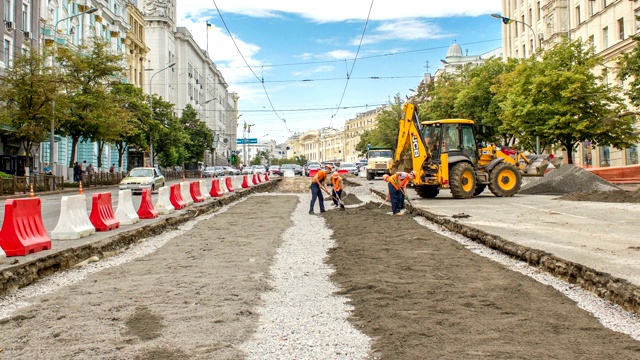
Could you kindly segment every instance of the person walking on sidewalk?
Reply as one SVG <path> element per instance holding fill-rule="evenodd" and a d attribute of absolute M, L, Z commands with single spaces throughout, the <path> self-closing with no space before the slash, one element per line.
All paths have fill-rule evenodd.
<path fill-rule="evenodd" d="M 342 198 L 342 193 L 344 188 L 344 184 L 343 179 L 336 170 L 331 176 L 332 192 L 332 198 L 334 207 L 336 207 L 340 205 L 339 201 L 337 200 Z"/>
<path fill-rule="evenodd" d="M 312 180 L 310 187 L 312 195 L 310 206 L 309 214 L 314 214 L 314 206 L 317 199 L 320 209 L 320 213 L 325 212 L 323 195 L 321 190 L 323 190 L 327 193 L 329 193 L 325 183 L 327 179 L 327 171 L 331 172 L 332 166 L 328 165 L 323 169 L 318 170 Z"/>
<path fill-rule="evenodd" d="M 404 199 L 409 197 L 406 194 L 406 188 L 409 182 L 415 179 L 415 173 L 416 172 L 412 171 L 408 173 L 404 172 L 398 172 L 388 177 L 388 182 L 389 196 L 391 201 L 392 211 L 392 215 L 404 215 L 405 212 L 404 207 Z"/>

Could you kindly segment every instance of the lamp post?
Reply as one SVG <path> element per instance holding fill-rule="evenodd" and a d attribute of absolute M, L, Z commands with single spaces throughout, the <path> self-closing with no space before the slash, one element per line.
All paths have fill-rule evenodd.
<path fill-rule="evenodd" d="M 247 138 L 247 134 L 248 132 L 250 137 L 250 130 L 251 126 L 255 126 L 255 124 L 253 124 L 247 125 L 246 121 L 244 122 L 243 141 L 243 159 L 244 165 L 247 165 L 247 152 L 246 148 Z"/>
<path fill-rule="evenodd" d="M 53 113 L 50 124 L 50 151 L 49 162 L 51 169 L 53 175 L 55 176 L 54 167 L 53 168 L 54 162 L 55 130 L 55 116 L 56 108 L 55 99 L 52 102 L 52 107 Z M 99 10 L 96 8 L 91 8 L 84 12 L 79 13 L 59 20 L 55 23 L 54 28 L 54 37 L 57 32 L 58 26 L 61 22 L 86 14 L 90 14 L 94 13 Z M 54 190 L 54 180 L 51 183 L 51 190 Z M 54 68 L 55 71 L 55 65 Z"/>
<path fill-rule="evenodd" d="M 149 106 L 152 107 L 152 94 L 153 96 L 151 85 L 152 87 L 152 81 L 154 76 L 176 65 L 176 62 L 173 62 L 162 69 L 156 72 L 150 77 L 148 86 L 149 90 Z M 150 139 L 150 166 L 154 168 L 153 140 L 152 139 L 151 131 L 149 135 Z"/>
<path fill-rule="evenodd" d="M 217 100 L 217 97 L 213 97 L 215 98 L 210 99 L 199 104 L 197 110 L 198 116 L 200 116 L 200 112 L 202 108 L 204 105 L 209 103 L 214 100 Z M 210 157 L 208 153 L 209 153 L 209 150 L 206 150 L 205 155 L 205 167 L 207 164 L 207 159 L 211 158 Z M 200 120 L 205 123 L 206 126 L 206 114 L 205 112 L 204 120 Z M 215 161 L 214 159 L 214 165 L 212 166 L 215 166 Z M 215 132 L 213 129 L 214 134 L 215 136 Z"/>
<path fill-rule="evenodd" d="M 537 43 L 536 34 L 533 28 L 528 24 L 522 21 L 505 17 L 496 13 L 494 13 L 489 15 L 494 18 L 499 19 L 506 25 L 512 23 L 512 22 L 516 23 L 520 23 L 527 27 L 531 31 L 533 38 L 533 43 L 532 56 L 535 58 Z M 536 155 L 540 154 L 540 143 L 539 136 L 536 136 Z"/>

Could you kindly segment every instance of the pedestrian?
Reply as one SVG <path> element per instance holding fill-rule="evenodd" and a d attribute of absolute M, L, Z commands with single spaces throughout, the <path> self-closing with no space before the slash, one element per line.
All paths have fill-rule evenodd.
<path fill-rule="evenodd" d="M 83 174 L 86 173 L 87 165 L 87 163 L 85 159 L 81 165 L 82 172 Z"/>
<path fill-rule="evenodd" d="M 333 206 L 336 207 L 340 205 L 339 201 L 342 197 L 344 186 L 343 178 L 341 177 L 337 171 L 335 171 L 331 176 L 332 190 L 332 194 Z"/>
<path fill-rule="evenodd" d="M 95 169 L 94 168 L 92 165 L 92 163 L 90 163 L 86 169 L 87 174 L 93 174 Z"/>
<path fill-rule="evenodd" d="M 404 172 L 398 172 L 388 177 L 387 182 L 388 180 L 389 197 L 391 202 L 392 210 L 392 215 L 404 215 L 405 212 L 404 207 L 404 199 L 408 199 L 408 196 L 406 194 L 406 188 L 409 182 L 415 179 L 415 173 L 416 172 L 412 171 L 408 173 Z"/>
<path fill-rule="evenodd" d="M 320 209 L 320 213 L 325 212 L 324 203 L 324 199 L 321 190 L 323 190 L 327 193 L 329 193 L 325 183 L 327 179 L 327 171 L 331 172 L 332 168 L 329 164 L 325 168 L 326 170 L 321 169 L 317 171 L 317 172 L 313 178 L 310 187 L 312 195 L 310 206 L 309 214 L 314 214 L 314 206 L 317 199 L 319 204 Z"/>
<path fill-rule="evenodd" d="M 52 172 L 50 166 L 48 162 L 45 162 L 44 169 L 45 176 L 46 175 L 52 175 Z"/>
<path fill-rule="evenodd" d="M 115 169 L 115 164 L 111 164 L 113 165 L 109 168 L 109 172 L 111 173 L 114 173 Z"/>

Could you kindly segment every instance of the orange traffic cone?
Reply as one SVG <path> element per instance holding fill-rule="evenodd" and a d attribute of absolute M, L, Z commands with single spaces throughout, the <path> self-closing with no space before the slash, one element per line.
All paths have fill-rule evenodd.
<path fill-rule="evenodd" d="M 83 194 L 82 182 L 80 180 L 79 185 L 79 194 Z"/>
<path fill-rule="evenodd" d="M 30 183 L 30 192 L 29 196 L 30 198 L 34 198 L 35 197 L 33 189 L 33 185 L 34 184 Z"/>

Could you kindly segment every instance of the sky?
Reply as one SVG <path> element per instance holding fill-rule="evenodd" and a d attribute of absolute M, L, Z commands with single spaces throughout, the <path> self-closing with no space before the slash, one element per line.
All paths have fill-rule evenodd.
<path fill-rule="evenodd" d="M 358 114 L 388 103 L 398 94 L 404 99 L 418 86 L 426 72 L 435 73 L 441 66 L 449 46 L 456 41 L 468 55 L 479 55 L 501 47 L 501 22 L 488 15 L 501 11 L 501 0 L 457 0 L 453 1 L 413 0 L 327 0 L 319 1 L 297 0 L 177 0 L 177 25 L 189 29 L 197 43 L 206 50 L 229 85 L 228 90 L 239 95 L 238 139 L 243 136 L 243 123 L 252 125 L 249 137 L 281 143 L 295 134 L 325 127 L 342 129 L 346 120 L 355 118 Z M 207 31 L 206 22 L 212 25 Z"/>

